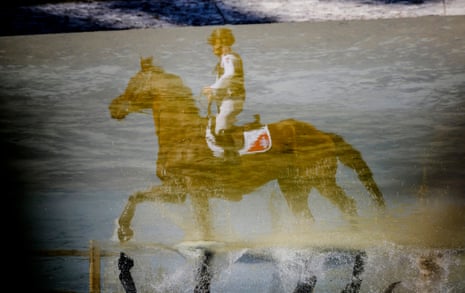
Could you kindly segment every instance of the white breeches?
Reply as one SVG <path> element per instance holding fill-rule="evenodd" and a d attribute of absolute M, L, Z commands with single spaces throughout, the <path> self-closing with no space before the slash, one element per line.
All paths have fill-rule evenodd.
<path fill-rule="evenodd" d="M 217 114 L 216 119 L 215 133 L 218 134 L 220 130 L 224 129 L 224 130 L 228 129 L 232 127 L 236 120 L 236 116 L 242 111 L 244 102 L 243 100 L 224 99 L 222 102 L 219 109 L 219 113 Z"/>

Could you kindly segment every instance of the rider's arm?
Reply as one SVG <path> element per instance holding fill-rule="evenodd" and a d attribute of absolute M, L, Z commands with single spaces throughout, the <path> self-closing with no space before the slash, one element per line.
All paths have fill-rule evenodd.
<path fill-rule="evenodd" d="M 236 58 L 233 54 L 223 55 L 221 63 L 224 70 L 224 73 L 217 79 L 215 83 L 210 86 L 210 88 L 215 89 L 227 89 L 231 84 L 232 79 L 235 73 L 235 68 L 234 63 Z"/>

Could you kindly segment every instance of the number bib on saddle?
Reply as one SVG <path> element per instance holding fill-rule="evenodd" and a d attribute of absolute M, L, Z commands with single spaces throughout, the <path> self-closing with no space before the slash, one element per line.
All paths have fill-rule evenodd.
<path fill-rule="evenodd" d="M 244 132 L 244 146 L 239 152 L 240 155 L 259 153 L 268 151 L 271 147 L 271 138 L 267 125 L 260 128 Z"/>
<path fill-rule="evenodd" d="M 261 153 L 265 152 L 271 149 L 272 144 L 271 137 L 267 124 L 259 128 L 243 132 L 244 144 L 242 148 L 238 151 L 239 155 L 243 155 Z M 222 157 L 224 154 L 224 149 L 220 146 L 216 144 L 216 140 L 214 135 L 211 130 L 210 124 L 206 131 L 206 140 L 207 144 L 212 151 L 215 157 Z"/>

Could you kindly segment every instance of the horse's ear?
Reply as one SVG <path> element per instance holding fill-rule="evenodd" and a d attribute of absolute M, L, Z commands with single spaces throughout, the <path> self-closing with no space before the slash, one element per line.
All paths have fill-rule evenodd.
<path fill-rule="evenodd" d="M 153 56 L 148 57 L 144 58 L 145 57 L 140 57 L 140 63 L 141 69 L 145 69 L 149 68 L 153 66 Z"/>

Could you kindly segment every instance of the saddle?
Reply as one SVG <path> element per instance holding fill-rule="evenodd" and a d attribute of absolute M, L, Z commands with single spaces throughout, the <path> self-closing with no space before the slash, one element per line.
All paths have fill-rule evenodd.
<path fill-rule="evenodd" d="M 223 130 L 220 133 L 216 134 L 212 130 L 214 127 L 214 119 L 210 118 L 209 121 L 206 132 L 206 138 L 207 144 L 216 157 L 221 157 L 228 158 L 251 154 L 262 153 L 271 149 L 271 136 L 267 125 L 261 124 L 259 114 L 254 115 L 255 120 L 253 122 L 240 126 L 235 126 L 231 129 Z"/>

